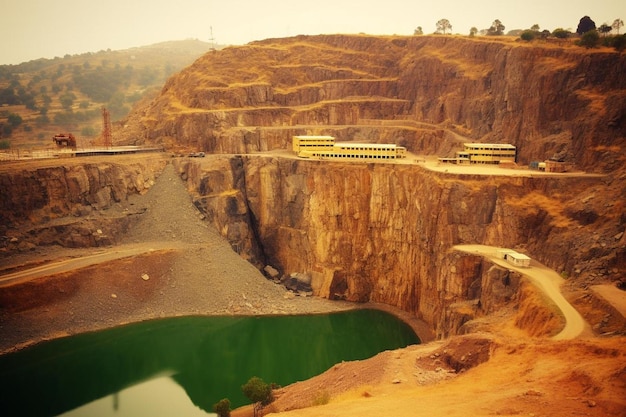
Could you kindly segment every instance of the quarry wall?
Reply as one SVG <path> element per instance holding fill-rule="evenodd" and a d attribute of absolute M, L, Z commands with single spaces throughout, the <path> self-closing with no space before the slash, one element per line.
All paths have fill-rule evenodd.
<path fill-rule="evenodd" d="M 583 194 L 603 185 L 597 178 L 584 181 L 561 178 L 502 177 L 473 175 L 451 175 L 429 171 L 418 164 L 408 165 L 311 161 L 263 156 L 214 156 L 208 161 L 177 160 L 178 168 L 200 208 L 240 254 L 261 268 L 269 264 L 285 275 L 301 273 L 310 275 L 315 294 L 326 298 L 386 303 L 417 315 L 431 324 L 439 337 L 462 331 L 465 322 L 517 301 L 520 277 L 484 261 L 482 257 L 453 251 L 453 245 L 475 243 L 514 248 L 565 274 L 579 267 L 590 273 L 599 267 L 620 270 L 618 240 L 609 238 L 602 254 L 585 243 L 585 234 L 591 234 L 594 226 L 587 229 L 575 220 L 564 224 L 569 197 L 562 195 L 562 189 Z M 590 250 L 604 259 L 601 266 L 587 260 Z M 575 224 L 578 241 L 569 234 Z M 533 196 L 548 196 L 545 201 Z"/>
<path fill-rule="evenodd" d="M 491 38 L 450 36 L 377 37 L 370 36 L 324 35 L 264 40 L 207 54 L 168 81 L 161 94 L 153 102 L 136 110 L 119 133 L 134 142 L 155 142 L 219 153 L 243 153 L 288 148 L 294 134 L 332 134 L 340 140 L 389 141 L 405 146 L 414 153 L 453 155 L 463 140 L 514 144 L 518 150 L 518 161 L 523 164 L 561 154 L 586 171 L 607 172 L 620 168 L 623 161 L 620 152 L 626 145 L 626 82 L 620 73 L 626 65 L 626 55 L 607 49 L 590 51 L 567 43 L 498 41 Z"/>
<path fill-rule="evenodd" d="M 76 158 L 65 161 L 62 165 L 55 161 L 43 161 L 30 166 L 26 165 L 14 167 L 6 164 L 0 172 L 0 260 L 11 255 L 16 250 L 29 250 L 39 245 L 57 244 L 68 247 L 106 246 L 115 243 L 120 234 L 129 224 L 128 215 L 134 213 L 127 211 L 115 210 L 121 203 L 125 203 L 130 196 L 147 192 L 168 161 L 161 156 L 133 158 L 124 162 L 117 160 L 91 162 Z"/>

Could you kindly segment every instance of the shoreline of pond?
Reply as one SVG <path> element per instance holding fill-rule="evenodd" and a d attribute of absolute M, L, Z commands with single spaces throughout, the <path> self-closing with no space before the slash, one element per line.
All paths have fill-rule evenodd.
<path fill-rule="evenodd" d="M 95 323 L 73 327 L 68 327 L 64 329 L 53 329 L 49 332 L 43 332 L 27 339 L 22 340 L 12 346 L 1 346 L 0 351 L 0 356 L 9 354 L 26 349 L 39 344 L 54 340 L 77 335 L 105 330 L 128 325 L 154 320 L 184 317 L 252 317 L 277 316 L 301 316 L 325 314 L 330 314 L 362 309 L 371 309 L 378 310 L 388 313 L 409 326 L 419 339 L 422 344 L 435 340 L 435 336 L 427 323 L 411 314 L 396 307 L 380 303 L 367 302 L 363 303 L 356 303 L 344 301 L 333 301 L 314 296 L 303 299 L 304 303 L 311 302 L 318 304 L 314 308 L 310 306 L 298 306 L 302 309 L 296 307 L 295 311 L 287 314 L 279 313 L 246 314 L 242 312 L 229 314 L 219 313 L 197 312 L 193 313 L 177 312 L 157 316 L 149 315 L 114 321 L 107 320 L 107 324 Z M 295 300 L 298 305 L 300 300 Z"/>

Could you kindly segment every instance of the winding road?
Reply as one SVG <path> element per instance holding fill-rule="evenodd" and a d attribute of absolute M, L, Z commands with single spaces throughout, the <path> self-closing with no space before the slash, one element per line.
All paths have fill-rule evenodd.
<path fill-rule="evenodd" d="M 553 340 L 570 340 L 585 334 L 591 334 L 591 330 L 589 325 L 578 312 L 563 296 L 560 289 L 564 281 L 559 274 L 534 260 L 531 261 L 531 266 L 522 268 L 514 266 L 498 256 L 497 257 L 498 250 L 507 249 L 492 246 L 480 245 L 457 245 L 452 249 L 473 254 L 477 254 L 489 259 L 492 262 L 507 269 L 515 271 L 527 277 L 545 294 L 552 300 L 562 313 L 565 319 L 566 323 L 563 329 L 557 335 L 553 336 Z"/>

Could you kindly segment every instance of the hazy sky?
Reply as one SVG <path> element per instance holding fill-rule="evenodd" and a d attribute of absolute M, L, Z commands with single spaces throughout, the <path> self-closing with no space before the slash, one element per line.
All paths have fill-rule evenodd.
<path fill-rule="evenodd" d="M 211 38 L 211 28 L 215 42 L 221 44 L 244 44 L 254 40 L 303 34 L 361 33 L 411 35 L 417 26 L 421 26 L 426 34 L 434 32 L 436 22 L 443 17 L 449 20 L 455 33 L 467 34 L 472 26 L 482 29 L 487 28 L 498 18 L 508 30 L 528 28 L 534 24 L 539 24 L 540 28 L 552 30 L 558 27 L 575 30 L 581 17 L 588 15 L 599 25 L 606 23 L 611 24 L 617 17 L 626 20 L 626 0 L 358 0 L 98 0 L 1 0 L 0 25 L 0 64 L 15 64 L 29 60 L 110 49 L 114 50 L 147 45 L 163 41 L 192 38 L 207 41 Z"/>

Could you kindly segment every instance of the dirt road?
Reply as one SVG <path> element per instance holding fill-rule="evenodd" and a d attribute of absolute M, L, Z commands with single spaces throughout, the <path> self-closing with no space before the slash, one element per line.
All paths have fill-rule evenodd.
<path fill-rule="evenodd" d="M 563 296 L 560 289 L 565 281 L 553 270 L 548 268 L 536 261 L 531 260 L 531 267 L 517 267 L 507 262 L 503 259 L 497 256 L 498 250 L 505 249 L 497 247 L 482 245 L 457 245 L 452 249 L 474 254 L 478 254 L 487 258 L 492 262 L 506 268 L 520 273 L 527 277 L 550 298 L 561 311 L 565 319 L 566 323 L 564 327 L 553 339 L 558 340 L 567 340 L 576 338 L 583 335 L 590 336 L 593 334 L 590 327 L 578 312 Z"/>
<path fill-rule="evenodd" d="M 156 251 L 165 250 L 178 250 L 184 247 L 170 242 L 153 242 L 149 244 L 130 244 L 117 246 L 115 249 L 97 249 L 95 253 L 56 261 L 10 273 L 0 275 L 0 288 L 6 286 L 19 284 L 28 281 L 43 277 L 77 270 L 98 264 L 135 256 Z"/>

